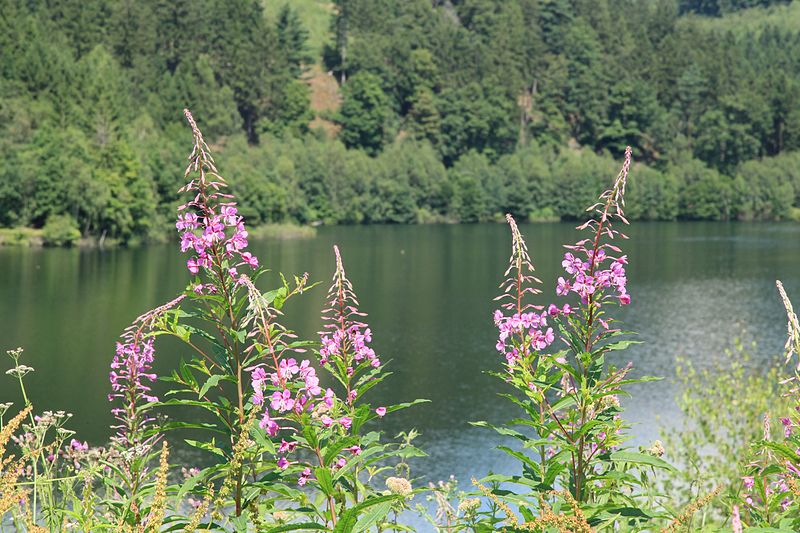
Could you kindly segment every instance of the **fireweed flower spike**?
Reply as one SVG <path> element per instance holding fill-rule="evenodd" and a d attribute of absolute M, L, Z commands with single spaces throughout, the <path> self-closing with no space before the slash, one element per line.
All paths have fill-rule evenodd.
<path fill-rule="evenodd" d="M 611 225 L 615 220 L 627 224 L 623 211 L 625 189 L 631 162 L 631 151 L 628 147 L 622 168 L 610 188 L 601 195 L 598 203 L 588 209 L 592 218 L 578 228 L 590 235 L 569 246 L 561 261 L 564 272 L 555 285 L 556 295 L 566 297 L 575 296 L 579 303 L 549 304 L 546 308 L 533 305 L 528 298 L 539 293 L 528 249 L 513 218 L 507 215 L 512 237 L 512 255 L 501 286 L 500 305 L 493 318 L 498 331 L 496 348 L 505 358 L 505 372 L 496 374 L 514 389 L 513 403 L 524 408 L 526 418 L 513 420 L 507 426 L 536 430 L 535 440 L 525 437 L 514 429 L 498 429 L 502 434 L 519 436 L 536 456 L 523 460 L 526 482 L 541 488 L 569 487 L 572 499 L 578 503 L 616 500 L 622 488 L 634 490 L 626 481 L 609 484 L 593 482 L 614 471 L 634 470 L 639 467 L 618 463 L 614 457 L 624 439 L 619 396 L 624 385 L 633 381 L 627 378 L 631 364 L 617 370 L 605 364 L 606 351 L 624 349 L 631 341 L 615 339 L 623 332 L 612 328 L 613 318 L 606 316 L 609 304 L 630 304 L 626 272 L 627 258 L 612 240 L 626 237 Z M 522 459 L 518 452 L 507 450 L 517 460 Z M 563 341 L 562 348 L 554 347 L 556 339 Z M 531 495 L 533 499 L 542 502 L 540 493 Z M 606 511 L 616 513 L 610 504 Z"/>
<path fill-rule="evenodd" d="M 346 388 L 346 402 L 352 405 L 360 392 L 359 387 L 366 385 L 380 372 L 381 362 L 369 344 L 372 340 L 372 332 L 368 325 L 362 321 L 366 314 L 359 311 L 359 304 L 351 283 L 347 278 L 338 246 L 334 246 L 336 268 L 327 297 L 327 307 L 322 311 L 323 329 L 319 334 L 322 346 L 320 350 L 320 364 L 329 366 L 333 375 Z"/>
<path fill-rule="evenodd" d="M 631 300 L 626 288 L 627 280 L 625 267 L 628 263 L 627 256 L 621 254 L 620 248 L 609 242 L 617 237 L 627 239 L 625 235 L 612 227 L 613 219 L 629 224 L 623 213 L 624 204 L 624 194 L 631 162 L 631 150 L 629 146 L 626 150 L 624 164 L 611 189 L 607 190 L 599 196 L 600 201 L 586 210 L 595 215 L 577 229 L 590 232 L 590 237 L 579 241 L 573 245 L 565 246 L 570 251 L 564 254 L 562 265 L 568 277 L 559 277 L 556 293 L 561 296 L 565 296 L 571 292 L 577 294 L 588 315 L 588 323 L 590 330 L 599 317 L 598 312 L 604 302 L 614 300 L 623 305 L 629 304 Z"/>
<path fill-rule="evenodd" d="M 112 390 L 108 397 L 109 401 L 119 401 L 122 406 L 113 408 L 112 413 L 119 424 L 111 427 L 117 431 L 113 439 L 119 446 L 132 451 L 150 447 L 157 438 L 143 438 L 143 434 L 149 423 L 154 419 L 146 413 L 145 405 L 159 400 L 152 394 L 151 385 L 158 378 L 152 370 L 155 353 L 154 337 L 147 334 L 156 326 L 159 319 L 168 311 L 176 307 L 186 296 L 182 295 L 171 301 L 140 316 L 125 330 L 116 346 L 116 352 L 111 364 L 110 379 Z"/>
<path fill-rule="evenodd" d="M 499 309 L 494 312 L 493 319 L 499 331 L 496 347 L 505 357 L 509 367 L 513 367 L 517 361 L 524 359 L 533 351 L 542 351 L 554 341 L 554 331 L 548 327 L 546 313 L 541 313 L 542 307 L 528 302 L 529 298 L 542 292 L 533 285 L 542 282 L 532 274 L 535 270 L 529 255 L 527 247 L 513 217 L 509 213 L 506 217 L 511 229 L 512 237 L 512 253 L 509 260 L 509 265 L 504 273 L 505 279 L 499 286 L 503 293 L 494 300 L 502 302 Z"/>
<path fill-rule="evenodd" d="M 248 243 L 248 233 L 231 195 L 221 192 L 227 185 L 224 179 L 218 172 L 209 149 L 191 113 L 185 109 L 184 114 L 193 132 L 194 144 L 185 173 L 188 182 L 178 192 L 194 194 L 193 199 L 178 208 L 185 212 L 178 216 L 176 227 L 180 231 L 181 252 L 191 251 L 193 255 L 187 261 L 187 268 L 191 274 L 198 275 L 203 268 L 219 278 L 224 287 L 239 280 L 239 267 L 259 268 L 259 259 L 246 250 Z M 200 285 L 198 292 L 211 288 Z"/>

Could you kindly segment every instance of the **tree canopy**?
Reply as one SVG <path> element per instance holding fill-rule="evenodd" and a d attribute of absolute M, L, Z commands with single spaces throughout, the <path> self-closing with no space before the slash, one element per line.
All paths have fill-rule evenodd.
<path fill-rule="evenodd" d="M 48 220 L 69 220 L 85 235 L 108 235 L 124 241 L 161 235 L 181 181 L 179 156 L 188 139 L 180 125 L 181 109 L 190 107 L 218 149 L 247 215 L 254 222 L 392 223 L 493 220 L 505 212 L 532 218 L 576 218 L 611 166 L 630 144 L 640 169 L 632 177 L 633 217 L 652 219 L 782 219 L 800 205 L 800 23 L 800 5 L 783 0 L 360 0 L 285 2 L 266 10 L 258 0 L 82 0 L 46 1 L 8 0 L 0 22 L 0 226 L 44 226 Z M 315 78 L 333 78 L 336 105 L 323 109 L 315 104 Z M 328 28 L 308 27 L 308 21 L 327 17 Z M 322 50 L 309 45 L 312 28 Z"/>

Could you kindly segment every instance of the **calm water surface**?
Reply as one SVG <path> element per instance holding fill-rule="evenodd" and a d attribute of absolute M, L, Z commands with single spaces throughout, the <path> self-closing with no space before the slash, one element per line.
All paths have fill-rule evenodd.
<path fill-rule="evenodd" d="M 319 328 L 318 314 L 333 267 L 332 244 L 341 245 L 346 266 L 374 332 L 374 347 L 394 372 L 374 399 L 377 405 L 428 397 L 432 402 L 380 422 L 389 434 L 413 426 L 423 434 L 419 442 L 431 456 L 416 463 L 414 473 L 434 481 L 454 474 L 463 482 L 489 471 L 514 472 L 514 465 L 492 447 L 500 441 L 488 430 L 471 427 L 467 422 L 484 419 L 498 422 L 517 414 L 495 396 L 502 387 L 482 371 L 500 367 L 491 317 L 494 296 L 509 254 L 510 236 L 505 225 L 463 225 L 455 226 L 400 226 L 323 228 L 310 240 L 254 242 L 250 247 L 271 269 L 289 274 L 306 272 L 324 284 L 287 305 L 287 323 L 308 338 Z M 786 322 L 773 283 L 782 278 L 790 295 L 800 303 L 800 224 L 651 223 L 632 226 L 625 247 L 630 258 L 629 287 L 634 303 L 620 312 L 629 329 L 639 332 L 643 344 L 616 356 L 616 364 L 633 361 L 637 374 L 663 376 L 666 380 L 634 389 L 634 397 L 623 402 L 640 444 L 657 438 L 659 425 L 679 423 L 673 399 L 677 391 L 673 381 L 675 356 L 685 355 L 701 365 L 721 358 L 735 336 L 758 342 L 753 364 L 763 365 L 782 350 Z M 102 444 L 109 435 L 108 368 L 117 335 L 139 314 L 172 298 L 188 282 L 183 260 L 173 244 L 136 249 L 96 250 L 53 250 L 0 249 L 0 350 L 23 346 L 27 363 L 37 369 L 29 378 L 29 393 L 38 409 L 64 409 L 75 414 L 71 427 L 93 444 Z M 577 233 L 568 223 L 522 226 L 540 276 L 545 282 L 542 303 L 555 298 L 554 283 L 560 266 L 561 244 L 576 240 Z M 158 366 L 164 371 L 188 353 L 167 347 L 158 353 Z M 0 373 L 0 401 L 19 400 L 13 380 Z M 277 283 L 275 274 L 261 279 L 265 289 Z"/>

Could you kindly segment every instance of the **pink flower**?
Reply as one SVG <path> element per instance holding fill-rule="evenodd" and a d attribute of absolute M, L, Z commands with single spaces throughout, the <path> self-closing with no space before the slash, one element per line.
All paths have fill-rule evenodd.
<path fill-rule="evenodd" d="M 265 412 L 261 419 L 259 423 L 260 428 L 266 431 L 268 435 L 272 437 L 276 436 L 279 430 L 279 426 L 275 421 L 270 418 L 269 414 Z"/>
<path fill-rule="evenodd" d="M 258 268 L 259 264 L 258 258 L 254 256 L 249 252 L 243 252 L 241 255 L 241 259 L 247 264 L 253 268 Z"/>
<path fill-rule="evenodd" d="M 190 258 L 187 262 L 187 267 L 191 274 L 198 274 L 200 265 L 196 259 L 194 258 Z"/>
<path fill-rule="evenodd" d="M 742 533 L 743 529 L 738 505 L 734 505 L 733 508 L 733 512 L 731 520 L 731 524 L 733 533 Z"/>
<path fill-rule="evenodd" d="M 290 453 L 296 448 L 298 442 L 287 442 L 283 438 L 278 451 L 283 454 Z"/>
<path fill-rule="evenodd" d="M 69 446 L 71 450 L 79 452 L 84 452 L 88 451 L 88 444 L 85 442 L 81 443 L 81 442 L 75 439 L 71 439 Z"/>
<path fill-rule="evenodd" d="M 281 392 L 277 391 L 272 394 L 270 404 L 272 409 L 281 412 L 285 412 L 291 410 L 295 403 L 292 397 L 291 391 L 285 389 Z"/>
<path fill-rule="evenodd" d="M 386 407 L 379 407 L 375 409 L 377 416 L 382 418 L 383 417 L 386 415 L 387 411 Z"/>
<path fill-rule="evenodd" d="M 780 418 L 781 422 L 784 427 L 784 433 L 786 438 L 787 438 L 791 437 L 793 424 L 789 418 Z"/>
<path fill-rule="evenodd" d="M 563 277 L 559 277 L 558 280 L 556 290 L 556 294 L 560 296 L 566 296 L 571 289 L 570 284 Z"/>
<path fill-rule="evenodd" d="M 300 478 L 298 480 L 298 485 L 303 486 L 306 484 L 311 476 L 311 471 L 309 467 L 305 468 L 301 474 Z"/>
<path fill-rule="evenodd" d="M 346 416 L 341 418 L 338 421 L 344 428 L 349 430 L 352 424 L 352 418 Z"/>

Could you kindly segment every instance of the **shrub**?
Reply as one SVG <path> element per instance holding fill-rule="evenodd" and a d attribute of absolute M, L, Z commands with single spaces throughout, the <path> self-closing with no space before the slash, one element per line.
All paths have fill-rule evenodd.
<path fill-rule="evenodd" d="M 663 473 L 660 482 L 664 492 L 670 495 L 675 505 L 687 505 L 701 495 L 712 491 L 715 487 L 722 486 L 721 499 L 701 511 L 700 521 L 709 522 L 727 519 L 730 502 L 736 499 L 741 483 L 741 468 L 745 466 L 751 444 L 764 437 L 763 421 L 765 414 L 787 412 L 790 402 L 782 396 L 781 377 L 785 367 L 778 360 L 765 369 L 753 368 L 750 354 L 743 344 L 737 341 L 732 350 L 727 351 L 724 358 L 713 362 L 708 367 L 698 368 L 691 360 L 680 358 L 676 369 L 677 379 L 683 391 L 676 401 L 684 416 L 681 427 L 664 427 L 661 432 L 667 456 L 680 468 Z"/>
<path fill-rule="evenodd" d="M 45 245 L 52 246 L 70 246 L 76 242 L 81 236 L 77 223 L 72 216 L 65 214 L 59 215 L 50 215 L 42 229 L 42 237 Z"/>

